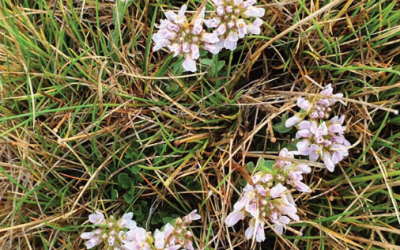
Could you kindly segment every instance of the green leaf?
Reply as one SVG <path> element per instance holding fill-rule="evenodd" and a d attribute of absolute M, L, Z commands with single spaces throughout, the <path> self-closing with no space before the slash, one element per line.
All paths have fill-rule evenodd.
<path fill-rule="evenodd" d="M 118 181 L 122 186 L 125 189 L 129 188 L 133 182 L 133 179 L 126 173 L 120 173 L 118 176 Z"/>
<path fill-rule="evenodd" d="M 143 133 L 139 135 L 139 138 L 142 140 L 144 140 L 148 138 L 148 135 Z"/>
<path fill-rule="evenodd" d="M 136 175 L 137 174 L 138 174 L 141 169 L 141 168 L 135 165 L 131 167 L 131 172 Z"/>
<path fill-rule="evenodd" d="M 253 173 L 255 168 L 254 163 L 252 162 L 248 162 L 247 165 L 248 169 Z"/>
<path fill-rule="evenodd" d="M 273 166 L 275 163 L 275 161 L 271 160 L 265 160 L 262 158 L 260 158 L 258 164 L 258 166 L 257 166 L 260 171 L 265 172 L 272 172 L 273 168 Z"/>
<path fill-rule="evenodd" d="M 217 64 L 217 71 L 220 71 L 225 65 L 225 61 L 219 61 Z"/>
<path fill-rule="evenodd" d="M 133 207 L 134 209 L 134 213 L 136 217 L 142 214 L 142 207 L 141 206 L 137 204 L 138 205 L 134 205 Z"/>
<path fill-rule="evenodd" d="M 239 181 L 239 184 L 244 187 L 245 186 L 247 185 L 247 182 L 245 178 L 241 178 Z"/>
<path fill-rule="evenodd" d="M 156 216 L 153 216 L 151 220 L 151 224 L 154 225 L 158 224 L 159 222 L 159 218 L 156 218 Z"/>
<path fill-rule="evenodd" d="M 135 188 L 133 185 L 128 191 L 128 193 L 133 194 L 134 194 Z"/>
<path fill-rule="evenodd" d="M 137 149 L 129 149 L 129 150 L 126 154 L 126 158 L 128 158 L 132 161 L 137 161 L 139 158 L 139 153 Z"/>
<path fill-rule="evenodd" d="M 127 203 L 131 203 L 132 202 L 134 198 L 134 194 L 132 193 L 131 195 L 129 192 L 125 194 L 124 197 L 124 198 Z"/>
<path fill-rule="evenodd" d="M 144 180 L 141 175 L 135 174 L 134 176 L 135 180 L 141 183 L 144 181 Z"/>
<path fill-rule="evenodd" d="M 139 219 L 140 221 L 143 220 L 145 215 L 143 213 L 139 214 L 141 215 L 135 214 L 138 221 Z"/>
<path fill-rule="evenodd" d="M 177 217 L 170 217 L 166 216 L 168 217 L 163 217 L 162 220 L 163 224 L 165 224 L 169 223 Z"/>
<path fill-rule="evenodd" d="M 173 82 L 165 88 L 165 91 L 169 93 L 173 93 L 178 91 L 180 87 L 177 83 Z M 161 145 L 156 145 L 159 146 L 163 146 Z"/>
<path fill-rule="evenodd" d="M 117 200 L 119 196 L 118 191 L 116 189 L 112 188 L 111 197 L 112 200 Z"/>
<path fill-rule="evenodd" d="M 201 190 L 201 186 L 199 182 L 197 180 L 196 181 L 194 176 L 190 176 L 186 177 L 184 182 L 186 183 L 186 187 L 193 191 Z"/>
<path fill-rule="evenodd" d="M 156 145 L 154 148 L 156 152 L 160 155 L 163 155 L 165 153 L 166 149 L 166 145 Z"/>
<path fill-rule="evenodd" d="M 285 133 L 289 132 L 292 128 L 289 128 L 285 127 L 285 123 L 288 118 L 288 116 L 289 115 L 286 114 L 282 115 L 282 118 L 280 123 L 273 125 L 273 130 L 279 133 Z"/>
<path fill-rule="evenodd" d="M 201 60 L 201 63 L 208 66 L 212 65 L 213 61 L 211 59 L 205 58 Z"/>

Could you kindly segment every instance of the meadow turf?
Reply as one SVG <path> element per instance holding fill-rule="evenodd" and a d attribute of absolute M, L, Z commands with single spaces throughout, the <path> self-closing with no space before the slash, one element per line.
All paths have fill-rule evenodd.
<path fill-rule="evenodd" d="M 85 249 L 80 234 L 91 227 L 86 217 L 96 209 L 118 216 L 130 211 L 139 225 L 149 230 L 162 227 L 166 223 L 197 208 L 203 218 L 192 227 L 196 249 L 400 249 L 399 209 L 400 193 L 400 116 L 395 114 L 400 106 L 400 2 L 395 0 L 296 0 L 258 1 L 257 6 L 266 8 L 261 35 L 248 35 L 234 51 L 224 50 L 218 55 L 202 53 L 197 73 L 183 72 L 181 57 L 176 57 L 164 50 L 153 52 L 152 34 L 166 10 L 178 10 L 183 3 L 194 13 L 203 1 L 145 0 L 116 1 L 77 0 L 0 0 L 0 249 Z M 294 112 L 297 98 L 314 94 L 331 82 L 337 93 L 344 93 L 346 105 L 335 104 L 334 114 L 346 115 L 347 137 L 352 144 L 349 157 L 338 165 L 333 173 L 317 166 L 304 179 L 313 191 L 310 195 L 294 193 L 301 221 L 291 224 L 283 235 L 277 235 L 267 224 L 265 242 L 255 244 L 244 238 L 245 221 L 230 229 L 224 223 L 259 158 L 272 159 L 282 147 L 296 148 L 292 139 L 297 131 L 283 127 L 284 120 Z M 207 11 L 214 10 L 210 2 L 206 4 Z M 323 8 L 333 2 L 332 8 Z"/>

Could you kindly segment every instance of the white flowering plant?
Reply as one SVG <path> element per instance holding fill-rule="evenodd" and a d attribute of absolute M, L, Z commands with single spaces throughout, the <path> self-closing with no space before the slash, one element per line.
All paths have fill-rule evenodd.
<path fill-rule="evenodd" d="M 95 230 L 91 232 L 85 232 L 81 234 L 81 238 L 85 240 L 85 245 L 87 249 L 92 249 L 98 246 L 106 250 L 194 250 L 193 241 L 193 234 L 190 229 L 190 224 L 194 221 L 202 218 L 197 212 L 197 210 L 193 210 L 192 212 L 182 218 L 177 218 L 164 226 L 162 230 L 155 229 L 154 234 L 139 226 L 133 219 L 133 212 L 125 213 L 119 220 L 112 216 L 105 218 L 104 214 L 99 211 L 89 215 L 89 221 L 94 225 Z"/>
<path fill-rule="evenodd" d="M 319 93 L 318 97 L 306 98 L 298 98 L 297 104 L 301 111 L 285 121 L 285 126 L 290 127 L 297 124 L 298 131 L 295 138 L 300 139 L 296 145 L 298 151 L 290 151 L 286 148 L 281 149 L 277 160 L 272 164 L 266 164 L 262 159 L 256 167 L 260 170 L 254 173 L 250 183 L 246 185 L 240 198 L 233 206 L 233 211 L 227 217 L 225 223 L 232 227 L 239 221 L 250 215 L 249 226 L 245 232 L 246 239 L 253 239 L 262 243 L 265 239 L 264 229 L 266 220 L 273 224 L 276 233 L 281 234 L 290 222 L 299 221 L 295 202 L 291 194 L 292 192 L 311 193 L 311 188 L 304 181 L 304 175 L 311 173 L 311 169 L 309 165 L 302 162 L 294 161 L 295 156 L 308 156 L 310 161 L 317 161 L 322 159 L 326 168 L 332 172 L 336 164 L 343 160 L 348 154 L 349 142 L 345 139 L 344 134 L 346 129 L 343 125 L 345 117 L 335 117 L 325 122 L 330 116 L 331 108 L 343 95 L 341 93 L 333 95 L 333 87 L 329 84 Z"/>
<path fill-rule="evenodd" d="M 200 15 L 196 16 L 189 22 L 185 14 L 187 6 L 183 5 L 177 14 L 172 11 L 167 11 L 165 15 L 167 19 L 160 20 L 160 24 L 156 26 L 159 30 L 154 34 L 152 38 L 155 44 L 153 50 L 157 51 L 162 48 L 166 48 L 176 56 L 181 55 L 185 58 L 182 65 L 185 71 L 197 72 L 196 60 L 200 58 L 200 49 L 205 50 L 217 55 L 223 48 L 231 50 L 236 50 L 239 39 L 243 39 L 248 34 L 260 34 L 263 22 L 260 18 L 264 16 L 265 12 L 264 8 L 258 8 L 253 6 L 257 0 L 213 0 L 215 7 L 215 13 L 206 18 L 205 13 L 205 9 L 201 10 Z M 204 24 L 213 31 L 211 33 L 207 32 L 204 28 Z"/>

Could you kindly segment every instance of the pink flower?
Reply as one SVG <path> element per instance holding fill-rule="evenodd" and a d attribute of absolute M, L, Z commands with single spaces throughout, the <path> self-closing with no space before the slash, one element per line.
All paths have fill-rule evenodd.
<path fill-rule="evenodd" d="M 301 192 L 307 193 L 311 193 L 311 190 L 307 185 L 300 181 L 296 181 L 295 183 L 294 181 L 296 189 Z"/>
<path fill-rule="evenodd" d="M 194 21 L 193 25 L 190 25 L 185 16 L 186 9 L 188 8 L 184 4 L 178 14 L 171 11 L 165 13 L 167 20 L 161 20 L 159 26 L 155 26 L 159 28 L 157 33 L 152 36 L 154 43 L 155 41 L 154 52 L 165 47 L 169 49 L 176 56 L 180 54 L 184 56 L 185 59 L 182 65 L 185 71 L 195 72 L 197 70 L 196 65 L 196 61 L 200 56 L 199 50 L 204 49 L 214 53 L 218 53 L 218 47 L 212 45 L 219 41 L 217 34 L 208 33 L 203 30 L 204 12 Z M 219 18 L 215 18 L 207 21 L 208 24 L 216 27 Z"/>
<path fill-rule="evenodd" d="M 283 216 L 279 214 L 279 213 L 275 211 L 271 216 L 272 219 L 270 220 L 274 223 L 274 227 L 275 231 L 279 234 L 281 234 L 283 233 L 283 229 L 287 227 L 285 226 L 290 223 L 290 219 L 286 216 Z"/>
<path fill-rule="evenodd" d="M 239 220 L 243 220 L 245 217 L 245 211 L 241 210 L 235 210 L 226 217 L 225 223 L 230 227 L 234 226 Z"/>
<path fill-rule="evenodd" d="M 330 172 L 333 172 L 335 167 L 335 166 L 332 160 L 332 156 L 330 152 L 326 150 L 323 150 L 323 160 L 326 167 Z"/>
<path fill-rule="evenodd" d="M 270 174 L 266 174 L 261 172 L 257 172 L 257 173 L 253 175 L 252 180 L 253 184 L 257 184 L 259 181 L 263 181 L 261 182 L 266 183 L 273 179 L 272 175 Z"/>
<path fill-rule="evenodd" d="M 249 23 L 247 27 L 249 32 L 253 34 L 257 35 L 261 33 L 261 29 L 260 28 L 263 23 L 263 21 L 261 19 L 257 18 L 253 21 L 254 22 L 250 24 Z"/>
<path fill-rule="evenodd" d="M 291 171 L 297 166 L 284 161 L 283 162 L 274 164 L 274 170 L 270 170 L 276 175 L 269 173 L 258 172 L 253 175 L 253 185 L 247 184 L 243 190 L 244 192 L 240 199 L 234 204 L 234 211 L 227 216 L 225 223 L 229 226 L 233 226 L 239 221 L 244 219 L 248 214 L 252 217 L 248 228 L 245 233 L 247 239 L 255 238 L 259 243 L 265 240 L 264 228 L 264 220 L 269 220 L 278 226 L 283 227 L 279 220 L 281 217 L 284 222 L 286 217 L 288 221 L 285 225 L 290 222 L 289 217 L 296 221 L 300 218 L 296 215 L 297 211 L 293 198 L 285 186 L 284 187 L 280 181 L 274 187 L 270 188 L 272 185 L 272 180 L 285 180 L 285 176 L 280 176 L 281 171 L 283 175 L 285 175 L 286 169 Z M 300 173 L 292 173 L 292 178 L 299 182 L 303 179 Z M 287 149 L 283 149 L 281 155 L 289 156 L 292 154 Z M 308 189 L 300 184 L 297 185 L 306 190 Z M 306 168 L 305 166 L 301 166 L 300 169 Z M 277 175 L 274 171 L 278 171 Z M 290 216 L 288 217 L 282 215 L 284 215 Z"/>
<path fill-rule="evenodd" d="M 225 14 L 225 10 L 223 6 L 218 6 L 216 10 L 217 15 L 219 16 L 223 16 Z"/>
<path fill-rule="evenodd" d="M 81 238 L 84 239 L 91 239 L 96 235 L 95 232 L 85 232 L 81 234 Z"/>
<path fill-rule="evenodd" d="M 197 215 L 197 210 L 198 209 L 194 210 L 189 214 L 187 216 L 183 217 L 183 221 L 187 222 L 189 225 L 192 221 L 201 219 L 201 217 L 198 213 Z"/>
<path fill-rule="evenodd" d="M 194 220 L 200 219 L 200 214 L 199 216 L 196 209 L 189 214 L 181 219 L 180 217 L 175 220 L 175 226 L 173 226 L 169 223 L 167 223 L 162 231 L 157 229 L 154 234 L 154 245 L 156 249 L 163 250 L 175 250 L 183 248 L 188 250 L 193 249 L 194 250 L 191 239 L 193 236 L 192 232 L 187 229 L 187 226 Z"/>
<path fill-rule="evenodd" d="M 265 9 L 261 8 L 258 8 L 250 6 L 251 7 L 249 7 L 245 10 L 244 15 L 246 17 L 263 17 L 265 13 Z"/>
<path fill-rule="evenodd" d="M 194 248 L 192 244 L 192 241 L 188 241 L 183 247 L 188 250 L 194 250 Z"/>
<path fill-rule="evenodd" d="M 125 227 L 123 228 L 131 229 L 135 227 L 136 227 L 136 222 L 132 220 L 133 214 L 131 211 L 130 213 L 124 214 L 118 223 L 120 227 Z"/>
<path fill-rule="evenodd" d="M 280 151 L 279 156 L 279 157 L 290 158 L 294 158 L 294 152 L 289 152 L 287 148 L 284 148 Z M 280 160 L 276 160 L 275 167 L 279 167 L 282 168 L 286 167 L 290 167 L 292 163 L 290 161 Z"/>
<path fill-rule="evenodd" d="M 164 233 L 160 231 L 157 228 L 154 234 L 154 238 L 155 242 L 154 244 L 157 250 L 158 249 L 164 249 L 165 245 L 165 240 Z"/>
<path fill-rule="evenodd" d="M 212 44 L 218 42 L 219 40 L 217 35 L 209 33 L 203 33 L 201 37 L 201 41 L 205 41 L 204 42 Z"/>
<path fill-rule="evenodd" d="M 190 54 L 186 54 L 185 57 L 185 59 L 182 65 L 185 70 L 187 71 L 196 72 L 197 68 L 196 67 L 196 63 L 195 61 Z"/>
<path fill-rule="evenodd" d="M 130 240 L 125 242 L 123 246 L 127 249 L 132 250 L 150 250 L 151 248 L 150 242 L 151 236 L 151 234 L 144 229 L 145 228 L 135 227 L 126 233 L 127 237 Z"/>
<path fill-rule="evenodd" d="M 274 167 L 275 175 L 280 176 L 279 180 L 283 181 L 290 185 L 294 186 L 298 191 L 303 192 L 311 192 L 311 190 L 305 183 L 301 182 L 303 178 L 302 174 L 312 172 L 309 166 L 305 164 L 300 164 L 293 162 L 281 160 L 276 160 Z M 286 191 L 282 189 L 282 185 L 278 185 L 271 189 L 271 196 L 276 198 L 282 195 L 280 194 Z M 288 151 L 285 147 L 279 153 L 279 157 L 294 158 L 294 154 L 298 154 L 298 152 Z M 279 192 L 275 193 L 280 188 L 283 192 Z"/>
<path fill-rule="evenodd" d="M 279 182 L 276 186 L 271 189 L 270 194 L 271 197 L 274 198 L 280 197 L 282 194 L 283 193 L 288 189 L 285 187 L 280 183 Z"/>
<path fill-rule="evenodd" d="M 244 38 L 247 33 L 247 27 L 243 19 L 238 19 L 236 23 L 236 25 L 238 28 L 238 37 L 240 38 Z"/>
<path fill-rule="evenodd" d="M 101 237 L 97 236 L 90 239 L 90 240 L 85 242 L 85 244 L 88 250 L 89 249 L 90 249 L 100 244 L 101 240 L 100 242 L 100 238 Z"/>
<path fill-rule="evenodd" d="M 290 122 L 287 127 L 291 127 L 289 125 L 294 125 L 299 119 L 299 117 L 303 117 L 308 116 L 313 119 L 328 119 L 331 111 L 330 107 L 336 103 L 338 98 L 344 97 L 342 93 L 332 95 L 333 90 L 330 84 L 323 90 L 319 94 L 327 98 L 321 97 L 298 98 L 297 102 L 297 106 L 303 110 L 300 113 L 296 114 L 298 117 Z"/>
<path fill-rule="evenodd" d="M 333 95 L 333 89 L 331 85 L 332 84 L 330 84 L 326 86 L 323 91 L 320 92 L 320 94 L 326 96 L 330 98 L 326 99 L 322 99 L 329 101 L 325 103 L 330 106 L 331 106 L 337 102 L 337 99 L 333 98 L 336 97 L 342 98 L 344 94 L 340 93 Z M 344 103 L 342 100 L 341 102 L 344 104 Z"/>
<path fill-rule="evenodd" d="M 220 24 L 216 30 L 215 29 L 214 34 L 219 36 L 225 34 L 226 30 L 226 25 L 224 24 Z"/>
<path fill-rule="evenodd" d="M 300 181 L 304 180 L 303 179 L 302 172 L 292 171 L 294 170 L 290 171 L 286 181 L 287 181 L 287 183 L 292 185 L 295 186 L 298 191 L 307 193 L 311 192 L 311 190 L 307 185 Z"/>
<path fill-rule="evenodd" d="M 237 42 L 239 38 L 237 34 L 238 33 L 230 32 L 228 36 L 225 40 L 224 44 L 225 48 L 232 50 L 235 50 L 237 46 Z"/>
<path fill-rule="evenodd" d="M 255 236 L 253 235 L 257 236 L 255 238 L 257 242 L 263 242 L 265 239 L 264 224 L 266 224 L 262 221 L 258 221 L 258 223 L 257 223 L 255 218 L 252 218 L 249 223 L 249 227 L 248 227 L 245 232 L 245 236 L 247 239 L 251 239 Z"/>
<path fill-rule="evenodd" d="M 220 40 L 218 47 L 220 48 L 224 47 L 230 50 L 236 50 L 238 38 L 244 38 L 248 32 L 252 34 L 260 34 L 261 31 L 260 26 L 264 23 L 258 18 L 264 16 L 266 9 L 253 7 L 253 5 L 257 2 L 253 0 L 243 2 L 243 0 L 224 1 L 220 0 L 213 1 L 216 6 L 216 15 L 212 15 L 211 18 L 205 21 L 208 28 L 217 28 L 214 32 L 214 34 L 218 35 Z M 257 18 L 252 22 L 248 19 L 255 16 Z"/>
<path fill-rule="evenodd" d="M 172 233 L 174 229 L 174 227 L 169 223 L 167 223 L 164 227 L 163 231 L 166 238 L 168 238 Z"/>
<path fill-rule="evenodd" d="M 303 98 L 299 98 L 297 101 L 297 106 L 304 110 L 308 111 L 311 107 L 311 103 L 307 100 Z"/>
<path fill-rule="evenodd" d="M 105 218 L 104 216 L 101 212 L 97 211 L 94 212 L 96 213 L 89 215 L 89 221 L 94 224 L 96 225 L 103 224 L 105 222 Z"/>
<path fill-rule="evenodd" d="M 319 122 L 315 120 L 309 121 L 301 121 L 298 126 L 299 130 L 296 135 L 297 139 L 302 139 L 296 145 L 299 153 L 303 155 L 308 155 L 311 161 L 317 161 L 320 157 L 323 161 L 328 170 L 332 172 L 334 169 L 334 165 L 341 161 L 345 157 L 349 154 L 346 148 L 351 144 L 344 138 L 345 127 L 342 125 L 344 121 L 344 116 L 340 117 L 341 118 L 335 117 L 326 122 L 325 121 Z"/>
<path fill-rule="evenodd" d="M 331 150 L 333 150 L 332 160 L 333 164 L 336 164 L 343 160 L 344 158 L 348 156 L 348 150 L 342 147 L 347 145 L 343 144 L 345 145 L 335 144 L 334 144 L 331 146 Z"/>
<path fill-rule="evenodd" d="M 292 204 L 288 202 L 283 199 L 279 199 L 281 200 L 275 204 L 276 209 L 278 209 L 280 213 L 287 215 L 294 220 L 298 221 L 299 219 L 299 218 L 296 213 L 297 213 L 297 211 L 296 207 Z"/>
<path fill-rule="evenodd" d="M 306 174 L 311 173 L 311 169 L 308 165 L 299 163 L 300 164 L 296 164 L 296 166 L 295 170 L 298 171 L 299 171 Z"/>
<path fill-rule="evenodd" d="M 213 18 L 206 20 L 204 20 L 205 25 L 209 28 L 214 28 L 218 27 L 221 21 L 219 18 L 220 17 L 213 17 Z"/>
<path fill-rule="evenodd" d="M 299 114 L 295 114 L 295 115 L 287 119 L 285 123 L 285 127 L 289 128 L 290 127 L 291 127 L 296 124 L 301 122 L 304 118 L 304 117 Z"/>

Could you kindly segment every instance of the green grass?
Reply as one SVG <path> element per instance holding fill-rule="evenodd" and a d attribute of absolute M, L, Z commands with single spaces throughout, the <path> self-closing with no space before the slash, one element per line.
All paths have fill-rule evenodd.
<path fill-rule="evenodd" d="M 251 62 L 249 57 L 271 39 L 331 2 L 322 0 L 286 2 L 282 5 L 267 4 L 262 35 L 246 37 L 234 52 L 224 50 L 217 56 L 202 54 L 199 73 L 186 78 L 181 66 L 182 58 L 174 58 L 164 51 L 153 52 L 151 37 L 165 11 L 179 7 L 185 2 L 168 0 L 119 2 L 59 0 L 55 1 L 1 0 L 0 6 L 0 249 L 83 249 L 83 242 L 79 236 L 87 226 L 87 217 L 96 207 L 110 215 L 133 211 L 139 225 L 152 230 L 194 209 L 199 209 L 203 219 L 193 229 L 199 249 L 260 249 L 400 249 L 398 210 L 400 183 L 400 118 L 391 112 L 359 103 L 368 103 L 395 110 L 399 109 L 400 79 L 400 4 L 396 1 L 345 1 L 276 41 Z M 296 99 L 288 91 L 314 93 L 320 89 L 305 76 L 322 85 L 333 83 L 336 91 L 360 102 L 337 106 L 334 112 L 346 115 L 348 139 L 353 143 L 360 141 L 333 174 L 317 168 L 304 179 L 314 189 L 311 195 L 296 195 L 301 222 L 291 224 L 291 229 L 280 237 L 267 228 L 267 240 L 259 245 L 244 240 L 245 222 L 227 232 L 222 220 L 231 210 L 241 191 L 244 179 L 242 173 L 231 167 L 230 161 L 243 166 L 258 159 L 247 155 L 257 151 L 273 154 L 283 147 L 292 147 L 293 131 L 281 131 L 278 126 L 274 127 L 274 135 L 266 134 L 268 125 L 264 120 L 273 117 L 271 124 L 278 124 Z M 202 1 L 188 1 L 190 11 L 200 5 Z M 209 2 L 205 8 L 213 10 Z"/>

